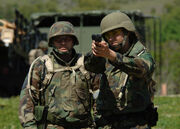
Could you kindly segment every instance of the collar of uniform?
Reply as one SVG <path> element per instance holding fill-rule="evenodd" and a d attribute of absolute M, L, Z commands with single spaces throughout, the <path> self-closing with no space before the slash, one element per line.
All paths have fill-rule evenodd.
<path fill-rule="evenodd" d="M 135 43 L 131 49 L 131 52 L 130 50 L 128 55 L 131 56 L 136 56 L 145 49 L 145 46 L 139 41 Z"/>
<path fill-rule="evenodd" d="M 126 52 L 122 55 L 125 56 L 129 55 L 129 54 L 135 45 L 135 43 L 132 43 L 130 47 L 127 52 Z"/>
<path fill-rule="evenodd" d="M 72 49 L 72 54 L 73 58 L 68 62 L 66 62 L 57 55 L 56 52 L 52 51 L 51 54 L 53 57 L 54 55 L 54 61 L 58 63 L 59 64 L 63 65 L 64 66 L 71 66 L 75 65 L 78 55 L 75 50 L 76 49 Z"/>

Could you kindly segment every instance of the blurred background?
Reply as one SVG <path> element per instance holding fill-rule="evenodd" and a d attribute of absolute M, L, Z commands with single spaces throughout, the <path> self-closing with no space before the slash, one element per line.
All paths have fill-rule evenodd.
<path fill-rule="evenodd" d="M 9 110 L 9 113 L 13 113 L 10 111 L 18 109 L 19 98 L 19 94 L 25 77 L 29 69 L 28 54 L 31 50 L 37 48 L 41 40 L 47 40 L 47 35 L 49 28 L 54 22 L 66 20 L 71 22 L 75 26 L 75 30 L 80 41 L 80 45 L 76 47 L 78 52 L 86 53 L 90 50 L 91 40 L 91 35 L 94 33 L 100 33 L 100 29 L 99 25 L 102 18 L 110 12 L 119 11 L 125 12 L 133 21 L 138 31 L 141 35 L 141 39 L 154 57 L 157 67 L 153 77 L 157 84 L 155 101 L 157 105 L 161 104 L 161 105 L 165 104 L 164 107 L 168 107 L 169 103 L 172 103 L 171 107 L 176 107 L 177 110 L 180 104 L 180 100 L 176 97 L 178 97 L 180 93 L 180 41 L 180 0 L 0 0 L 0 7 L 1 11 L 0 16 L 0 87 L 0 114 L 4 110 Z M 20 128 L 20 124 L 16 125 L 18 122 L 17 111 L 14 114 L 14 119 L 15 125 L 6 123 L 10 126 L 3 125 L 0 116 L 0 127 L 7 128 Z M 158 128 L 169 128 L 169 123 L 164 119 L 158 123 Z M 171 126 L 180 127 L 180 114 L 176 114 L 176 124 L 170 124 Z M 14 101 L 15 105 L 14 109 L 4 108 L 11 105 Z M 176 98 L 173 102 L 169 97 L 173 97 L 172 96 Z M 162 95 L 166 99 L 161 100 Z M 159 110 L 163 112 L 165 109 Z M 3 116 L 1 115 L 3 120 Z M 171 121 L 172 117 L 170 117 Z"/>

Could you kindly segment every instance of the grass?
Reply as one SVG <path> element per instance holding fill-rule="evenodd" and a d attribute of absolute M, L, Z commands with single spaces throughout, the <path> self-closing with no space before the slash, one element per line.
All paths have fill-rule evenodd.
<path fill-rule="evenodd" d="M 158 108 L 159 118 L 159 120 L 156 127 L 152 128 L 155 129 L 180 129 L 180 97 L 176 96 L 178 97 L 156 97 L 155 100 L 155 104 Z"/>
<path fill-rule="evenodd" d="M 151 129 L 179 129 L 180 127 L 180 97 L 176 96 L 173 97 L 155 97 L 155 101 L 154 99 L 155 104 L 158 108 L 159 116 L 159 120 L 156 126 Z M 20 123 L 18 117 L 18 110 L 19 100 L 19 96 L 15 97 L 7 98 L 0 98 L 0 129 L 22 129 L 22 127 L 20 125 Z"/>
<path fill-rule="evenodd" d="M 18 112 L 19 100 L 19 96 L 15 97 L 7 98 L 0 98 L 0 129 L 22 129 L 22 128 L 19 121 L 18 116 Z"/>

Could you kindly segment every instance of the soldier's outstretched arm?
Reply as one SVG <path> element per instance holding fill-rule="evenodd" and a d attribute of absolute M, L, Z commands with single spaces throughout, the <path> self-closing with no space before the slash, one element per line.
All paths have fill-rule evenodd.
<path fill-rule="evenodd" d="M 124 56 L 119 53 L 118 52 L 115 60 L 116 61 L 111 62 L 111 64 L 120 69 L 124 72 L 128 74 L 129 75 L 136 76 L 134 77 L 140 78 L 144 77 L 151 76 L 155 68 L 155 63 L 150 53 L 145 51 L 141 55 L 137 56 Z"/>

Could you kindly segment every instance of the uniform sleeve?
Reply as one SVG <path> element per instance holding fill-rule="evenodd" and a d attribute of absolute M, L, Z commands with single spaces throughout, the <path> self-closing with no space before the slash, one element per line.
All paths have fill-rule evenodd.
<path fill-rule="evenodd" d="M 150 53 L 149 52 L 145 52 L 139 56 L 124 56 L 119 53 L 115 53 L 117 54 L 116 60 L 113 62 L 109 62 L 113 65 L 117 68 L 118 68 L 129 75 L 136 76 L 134 77 L 140 78 L 144 77 L 151 76 L 155 68 L 155 63 Z"/>
<path fill-rule="evenodd" d="M 105 58 L 99 57 L 94 56 L 91 52 L 90 52 L 86 54 L 84 59 L 84 63 L 85 69 L 91 72 L 96 73 L 103 73 L 105 70 L 105 64 L 106 62 Z"/>
<path fill-rule="evenodd" d="M 43 66 L 41 61 L 36 61 L 38 62 L 33 65 L 30 80 L 31 86 L 30 91 L 29 93 L 29 88 L 26 86 L 28 85 L 27 82 L 28 80 L 26 76 L 26 78 L 23 85 L 20 95 L 19 115 L 19 118 L 22 126 L 26 129 L 37 129 L 36 121 L 34 115 L 34 108 L 37 103 L 38 103 L 39 99 L 39 93 L 38 93 L 40 78 L 40 74 L 42 70 L 42 66 Z"/>

